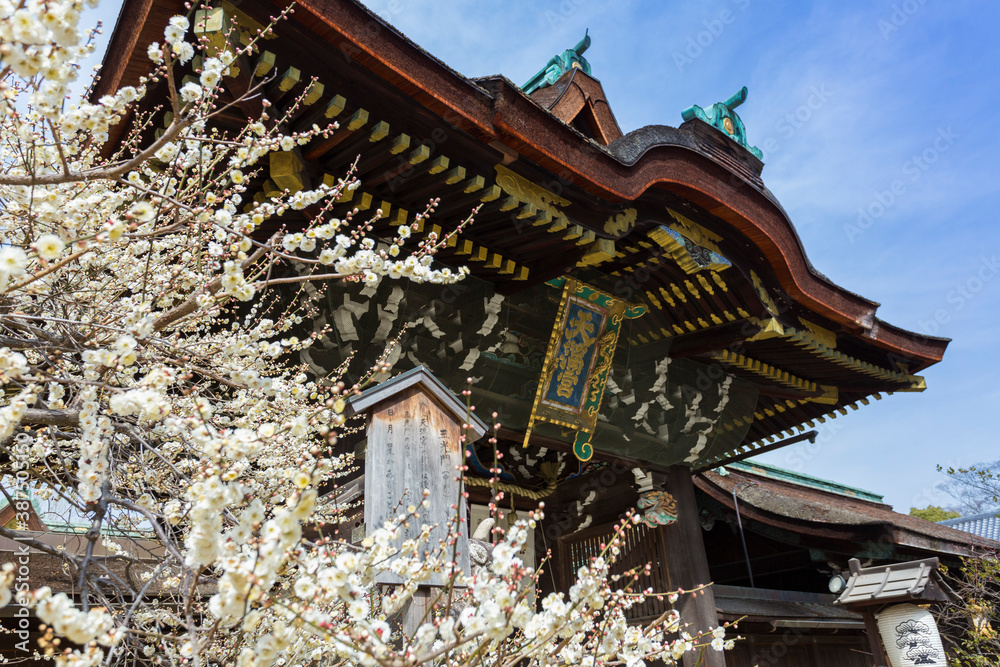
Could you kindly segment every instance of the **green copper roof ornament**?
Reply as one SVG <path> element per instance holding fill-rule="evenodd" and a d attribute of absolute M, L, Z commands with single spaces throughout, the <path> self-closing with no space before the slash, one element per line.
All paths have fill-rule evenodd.
<path fill-rule="evenodd" d="M 522 90 L 529 95 L 539 89 L 552 85 L 563 75 L 575 67 L 582 69 L 587 75 L 591 74 L 591 65 L 582 55 L 592 43 L 587 30 L 582 40 L 575 46 L 551 58 L 547 64 L 526 83 L 522 86 Z"/>
<path fill-rule="evenodd" d="M 681 115 L 684 121 L 696 119 L 708 124 L 725 134 L 745 148 L 759 160 L 763 160 L 763 153 L 755 146 L 748 145 L 744 123 L 734 109 L 746 101 L 748 90 L 744 85 L 739 91 L 723 102 L 713 104 L 709 111 L 695 105 L 684 110 Z"/>

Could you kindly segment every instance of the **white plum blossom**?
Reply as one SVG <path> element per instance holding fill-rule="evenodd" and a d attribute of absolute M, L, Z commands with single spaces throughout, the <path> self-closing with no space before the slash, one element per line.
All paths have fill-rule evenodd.
<path fill-rule="evenodd" d="M 192 81 L 183 85 L 179 91 L 182 100 L 186 103 L 194 102 L 200 98 L 202 94 L 202 87 Z"/>
<path fill-rule="evenodd" d="M 27 256 L 21 248 L 12 246 L 0 248 L 0 276 L 19 276 L 24 274 L 28 260 Z"/>
<path fill-rule="evenodd" d="M 294 150 L 338 129 L 313 125 L 285 133 L 284 124 L 264 115 L 228 133 L 213 125 L 218 93 L 234 68 L 256 60 L 272 28 L 220 48 L 197 40 L 201 9 L 170 19 L 161 40 L 148 45 L 153 74 L 101 98 L 74 99 L 68 92 L 92 43 L 80 28 L 80 0 L 0 0 L 0 137 L 0 292 L 4 301 L 0 355 L 0 442 L 17 444 L 17 465 L 30 468 L 32 491 L 62 497 L 91 527 L 73 538 L 87 556 L 51 548 L 74 590 L 18 590 L 17 599 L 68 644 L 51 644 L 59 666 L 146 663 L 269 667 L 276 664 L 463 665 L 495 653 L 536 665 L 670 662 L 696 647 L 729 643 L 724 634 L 683 635 L 676 613 L 649 627 L 629 627 L 624 610 L 637 598 L 618 591 L 630 583 L 611 580 L 615 554 L 610 551 L 581 568 L 570 591 L 532 599 L 537 573 L 518 556 L 542 512 L 514 525 L 493 549 L 491 566 L 472 574 L 454 569 L 449 549 L 433 543 L 420 515 L 432 499 L 371 530 L 359 546 L 340 541 L 331 530 L 359 508 L 339 506 L 325 491 L 356 465 L 350 453 L 334 455 L 348 400 L 359 388 L 312 374 L 300 359 L 321 336 L 303 320 L 318 304 L 297 283 L 408 281 L 449 285 L 469 275 L 466 267 L 437 267 L 433 257 L 447 238 L 413 238 L 419 226 L 399 226 L 393 238 L 377 238 L 357 211 L 334 218 L 328 206 L 359 185 L 349 172 L 313 189 L 259 193 L 270 153 Z M 395 616 L 433 575 L 449 579 L 429 616 L 408 636 L 400 636 Z M 11 602 L 12 567 L 0 568 L 0 607 Z M 378 574 L 392 572 L 405 581 L 390 591 L 375 585 Z M 140 106 L 151 90 L 172 90 L 175 97 Z M 114 128 L 124 133 L 115 146 L 106 145 Z M 389 349 L 375 370 L 388 370 Z"/>
<path fill-rule="evenodd" d="M 122 633 L 116 632 L 113 617 L 103 609 L 92 609 L 86 612 L 78 610 L 72 600 L 64 593 L 54 593 L 47 587 L 43 587 L 31 593 L 19 595 L 19 603 L 33 608 L 36 615 L 43 621 L 51 625 L 56 632 L 76 643 L 85 645 L 92 641 L 104 646 L 112 646 L 123 637 Z"/>
<path fill-rule="evenodd" d="M 53 260 L 59 258 L 62 254 L 65 248 L 65 244 L 61 238 L 54 234 L 48 233 L 40 236 L 36 241 L 34 246 L 39 257 L 46 260 Z"/>

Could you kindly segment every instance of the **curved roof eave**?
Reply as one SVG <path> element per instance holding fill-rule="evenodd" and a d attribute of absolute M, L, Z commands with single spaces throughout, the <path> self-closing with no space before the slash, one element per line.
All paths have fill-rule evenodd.
<path fill-rule="evenodd" d="M 623 137 L 618 141 L 650 135 L 631 151 L 612 151 L 585 140 L 523 93 L 518 87 L 503 77 L 469 80 L 432 56 L 355 0 L 299 0 L 299 9 L 290 20 L 299 21 L 307 14 L 315 33 L 334 48 L 345 52 L 349 46 L 357 63 L 405 91 L 418 102 L 484 142 L 499 140 L 552 172 L 568 174 L 578 187 L 613 201 L 633 201 L 652 187 L 665 187 L 686 196 L 739 231 L 757 246 L 770 264 L 783 290 L 797 302 L 921 368 L 940 360 L 949 340 L 926 336 L 880 322 L 875 316 L 878 304 L 839 287 L 812 267 L 790 219 L 772 194 L 700 152 L 691 143 L 680 140 L 681 130 L 660 125 L 657 132 L 644 127 Z M 121 86 L 128 65 L 145 55 L 137 52 L 145 47 L 137 25 L 117 34 L 123 23 L 120 19 L 105 62 L 106 78 L 100 82 L 100 89 Z M 126 0 L 121 16 L 139 15 L 148 19 L 151 0 Z M 161 30 L 163 26 L 142 25 L 143 37 Z M 373 26 L 378 27 L 378 39 L 371 39 Z"/>
<path fill-rule="evenodd" d="M 822 539 L 863 542 L 871 538 L 874 531 L 890 539 L 895 545 L 951 555 L 968 556 L 977 548 L 994 548 L 997 542 L 892 511 L 890 506 L 857 498 L 840 497 L 828 492 L 815 490 L 744 474 L 733 474 L 723 477 L 713 472 L 705 472 L 693 477 L 695 487 L 729 510 L 736 511 L 731 494 L 736 485 L 753 478 L 762 492 L 759 500 L 744 492 L 739 499 L 739 510 L 743 518 L 792 533 Z M 835 515 L 824 519 L 816 514 L 818 508 L 833 510 Z"/>
<path fill-rule="evenodd" d="M 688 197 L 750 239 L 770 263 L 783 290 L 800 304 L 837 322 L 880 347 L 927 365 L 941 360 L 949 339 L 926 336 L 880 322 L 874 315 L 879 305 L 832 282 L 811 265 L 794 226 L 772 193 L 752 183 L 700 152 L 681 129 L 659 125 L 655 140 L 645 142 L 631 157 L 616 144 L 632 140 L 637 133 L 650 133 L 646 127 L 624 136 L 609 147 L 596 148 L 591 142 L 580 141 L 575 132 L 551 116 L 504 79 L 497 79 L 493 88 L 495 133 L 503 141 L 516 144 L 512 147 L 555 172 L 576 175 L 575 185 L 610 200 L 634 201 L 652 187 L 666 187 Z"/>

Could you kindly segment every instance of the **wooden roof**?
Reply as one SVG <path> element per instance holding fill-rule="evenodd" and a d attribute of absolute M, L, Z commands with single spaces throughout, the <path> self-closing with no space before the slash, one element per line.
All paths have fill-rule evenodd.
<path fill-rule="evenodd" d="M 835 606 L 836 595 L 743 587 L 714 584 L 713 589 L 717 611 L 721 620 L 744 623 L 783 622 L 783 627 L 809 627 L 831 629 L 862 629 L 864 625 L 860 615 L 842 607 Z"/>
<path fill-rule="evenodd" d="M 46 527 L 39 517 L 35 505 L 31 498 L 24 496 L 15 497 L 13 505 L 5 499 L 0 499 L 0 526 L 16 530 L 45 531 Z"/>
<path fill-rule="evenodd" d="M 717 425 L 743 434 L 743 448 L 757 447 L 894 391 L 922 391 L 924 380 L 915 374 L 941 359 L 948 341 L 902 330 L 876 318 L 878 304 L 837 286 L 813 268 L 786 213 L 761 181 L 761 162 L 722 133 L 696 120 L 677 127 L 651 126 L 621 136 L 598 82 L 577 69 L 531 98 L 502 76 L 469 81 L 433 57 L 353 0 L 302 0 L 291 18 L 275 27 L 277 38 L 265 41 L 257 61 L 239 61 L 239 75 L 224 79 L 233 96 L 247 89 L 252 72 L 272 77 L 266 95 L 280 110 L 306 91 L 313 76 L 323 84 L 292 117 L 289 130 L 337 120 L 342 128 L 330 139 L 317 139 L 300 151 L 304 187 L 340 173 L 360 155 L 357 173 L 363 184 L 342 206 L 386 213 L 374 232 L 389 235 L 398 224 L 411 224 L 430 196 L 441 197 L 441 206 L 420 232 L 450 230 L 476 205 L 483 205 L 475 223 L 438 257 L 445 264 L 464 264 L 503 295 L 517 294 L 568 273 L 624 299 L 645 303 L 652 313 L 633 322 L 628 339 L 619 340 L 629 359 L 683 358 L 722 370 L 760 390 L 757 408 L 739 421 Z M 178 0 L 126 0 L 111 41 L 96 96 L 137 80 L 149 67 L 145 47 L 160 38 L 169 15 L 185 12 Z M 262 0 L 219 5 L 243 26 L 267 22 L 284 4 Z M 218 120 L 235 128 L 255 112 L 252 101 Z M 590 138 L 571 124 L 585 111 L 593 116 Z M 284 186 L 277 174 L 264 174 L 255 186 L 263 190 Z M 296 224 L 289 214 L 279 224 Z"/>
<path fill-rule="evenodd" d="M 362 413 L 393 397 L 397 393 L 412 387 L 418 387 L 429 396 L 458 423 L 462 424 L 467 422 L 469 430 L 475 433 L 477 439 L 483 436 L 489 428 L 476 414 L 470 412 L 465 404 L 446 387 L 424 366 L 417 366 L 358 395 L 352 396 L 348 401 L 348 411 L 350 415 Z"/>
<path fill-rule="evenodd" d="M 589 138 L 593 139 L 602 145 L 609 145 L 623 135 L 599 81 L 579 68 L 573 68 L 552 85 L 540 89 L 529 95 L 533 100 L 547 109 L 562 122 L 575 128 Z"/>
<path fill-rule="evenodd" d="M 821 549 L 825 544 L 834 551 L 849 553 L 859 545 L 878 546 L 883 558 L 911 557 L 915 555 L 933 555 L 967 556 L 979 549 L 995 549 L 999 546 L 996 542 L 908 515 L 894 512 L 890 506 L 861 497 L 849 497 L 838 491 L 829 491 L 776 478 L 770 475 L 745 472 L 751 465 L 740 465 L 739 471 L 723 476 L 715 472 L 705 472 L 695 477 L 695 486 L 718 507 L 734 511 L 733 492 L 740 484 L 739 507 L 743 523 L 750 531 L 759 531 L 767 535 L 794 535 L 798 545 Z"/>
<path fill-rule="evenodd" d="M 939 558 L 929 558 L 920 560 L 875 567 L 861 567 L 859 559 L 850 559 L 849 564 L 851 574 L 845 589 L 836 602 L 850 608 L 913 601 L 955 602 L 957 598 L 944 581 L 938 569 Z"/>

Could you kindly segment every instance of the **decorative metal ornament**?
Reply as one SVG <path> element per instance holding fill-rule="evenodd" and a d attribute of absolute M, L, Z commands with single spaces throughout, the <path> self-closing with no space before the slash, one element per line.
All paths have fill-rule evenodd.
<path fill-rule="evenodd" d="M 682 112 L 682 117 L 684 121 L 698 120 L 707 124 L 724 133 L 753 155 L 759 160 L 763 160 L 763 154 L 760 149 L 748 143 L 744 123 L 734 109 L 739 106 L 746 100 L 748 93 L 747 88 L 743 87 L 739 91 L 723 102 L 715 103 L 708 110 L 694 104 Z"/>
<path fill-rule="evenodd" d="M 641 495 L 636 506 L 643 511 L 642 522 L 652 528 L 667 525 L 676 521 L 678 517 L 676 507 L 676 500 L 666 491 L 649 491 Z"/>
<path fill-rule="evenodd" d="M 693 274 L 703 270 L 720 271 L 731 266 L 731 262 L 710 247 L 693 242 L 683 231 L 662 225 L 648 232 L 649 238 L 658 245 L 688 274 Z"/>
<path fill-rule="evenodd" d="M 547 64 L 521 87 L 525 94 L 530 95 L 537 90 L 553 85 L 564 74 L 574 68 L 582 69 L 587 75 L 591 74 L 591 65 L 582 55 L 591 45 L 589 34 L 585 33 L 585 37 L 572 48 L 566 50 L 550 59 Z"/>
<path fill-rule="evenodd" d="M 892 667 L 911 667 L 919 665 L 937 665 L 943 667 L 947 664 L 945 652 L 936 623 L 930 611 L 912 604 L 899 604 L 882 611 L 878 619 L 878 626 L 885 650 Z"/>

